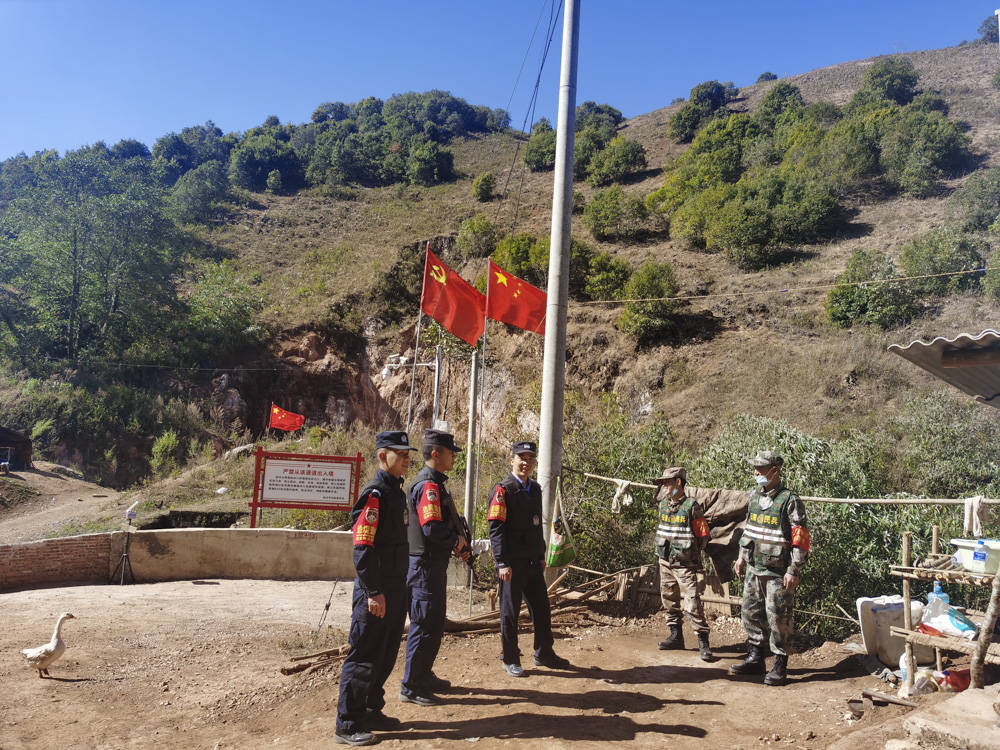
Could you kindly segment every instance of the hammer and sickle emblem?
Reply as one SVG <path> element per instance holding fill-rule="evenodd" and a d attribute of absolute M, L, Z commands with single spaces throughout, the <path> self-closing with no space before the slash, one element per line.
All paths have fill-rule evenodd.
<path fill-rule="evenodd" d="M 446 284 L 446 274 L 443 268 L 436 264 L 431 266 L 431 274 L 433 278 L 437 281 L 442 284 Z"/>

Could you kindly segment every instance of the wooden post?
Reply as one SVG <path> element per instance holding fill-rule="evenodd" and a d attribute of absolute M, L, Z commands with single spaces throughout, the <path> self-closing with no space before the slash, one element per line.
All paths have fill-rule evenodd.
<path fill-rule="evenodd" d="M 984 622 L 971 661 L 971 688 L 984 688 L 984 662 L 988 647 L 991 642 L 993 632 L 1000 610 L 1000 571 L 993 576 L 992 591 Z"/>
<path fill-rule="evenodd" d="M 909 579 L 903 578 L 904 627 L 909 631 L 913 629 L 911 606 L 911 585 Z M 913 685 L 915 670 L 915 664 L 912 645 L 908 640 L 905 645 L 905 656 L 907 667 L 907 673 L 904 685 L 908 695 L 909 690 Z M 911 532 L 902 532 L 902 566 L 911 566 Z"/>

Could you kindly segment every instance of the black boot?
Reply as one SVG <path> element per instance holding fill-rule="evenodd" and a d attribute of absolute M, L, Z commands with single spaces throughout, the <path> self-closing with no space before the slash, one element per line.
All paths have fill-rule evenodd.
<path fill-rule="evenodd" d="M 708 662 L 713 661 L 713 656 L 709 644 L 709 636 L 708 632 L 701 632 L 697 634 L 699 645 L 700 658 L 704 661 Z"/>
<path fill-rule="evenodd" d="M 751 643 L 748 654 L 744 661 L 738 664 L 731 665 L 728 671 L 730 675 L 760 675 L 765 673 L 765 665 L 762 650 Z"/>
<path fill-rule="evenodd" d="M 668 638 L 658 643 L 659 650 L 669 650 L 684 649 L 684 645 L 682 629 L 680 625 L 670 625 L 670 634 Z"/>
<path fill-rule="evenodd" d="M 773 686 L 778 686 L 786 684 L 787 680 L 787 666 L 788 656 L 785 654 L 777 654 L 772 669 L 768 672 L 764 678 L 764 683 Z"/>

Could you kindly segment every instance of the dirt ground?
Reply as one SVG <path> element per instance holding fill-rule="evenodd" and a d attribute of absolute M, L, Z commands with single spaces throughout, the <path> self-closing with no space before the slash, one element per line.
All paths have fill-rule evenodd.
<path fill-rule="evenodd" d="M 42 539 L 55 534 L 72 522 L 89 522 L 100 515 L 102 510 L 115 505 L 119 492 L 88 482 L 74 476 L 60 465 L 34 459 L 34 469 L 11 472 L 9 479 L 23 482 L 39 494 L 38 499 L 18 505 L 0 514 L 0 544 L 5 544 Z"/>
<path fill-rule="evenodd" d="M 279 671 L 294 655 L 329 648 L 346 640 L 351 583 L 226 580 L 206 580 L 124 586 L 87 586 L 23 591 L 0 595 L 3 623 L 0 645 L 0 749 L 17 748 L 313 748 L 330 746 L 334 728 L 340 665 L 284 677 Z M 790 659 L 791 684 L 780 689 L 726 677 L 726 667 L 737 658 L 744 635 L 737 619 L 721 618 L 714 623 L 712 643 L 721 660 L 706 665 L 694 650 L 661 653 L 655 646 L 663 631 L 662 617 L 619 618 L 595 604 L 588 626 L 559 630 L 555 649 L 575 666 L 565 673 L 530 667 L 530 635 L 520 636 L 529 678 L 512 679 L 500 670 L 498 634 L 446 635 L 435 671 L 455 684 L 442 706 L 426 708 L 397 702 L 402 657 L 387 684 L 387 712 L 403 720 L 403 729 L 380 734 L 385 747 L 459 748 L 471 743 L 484 750 L 519 745 L 571 748 L 608 746 L 749 748 L 767 745 L 822 749 L 860 726 L 872 729 L 857 746 L 881 747 L 879 725 L 906 710 L 885 705 L 855 722 L 846 719 L 845 699 L 859 696 L 862 688 L 888 689 L 839 643 L 829 642 Z M 41 679 L 25 665 L 18 650 L 46 642 L 59 612 L 74 612 L 63 630 L 68 652 L 51 670 L 52 679 Z M 453 617 L 467 614 L 466 594 L 458 589 L 449 607 Z M 332 604 L 319 639 L 311 640 L 328 600 Z"/>

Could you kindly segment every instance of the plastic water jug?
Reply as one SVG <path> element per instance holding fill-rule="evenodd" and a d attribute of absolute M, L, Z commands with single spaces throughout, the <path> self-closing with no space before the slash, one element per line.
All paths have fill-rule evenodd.
<path fill-rule="evenodd" d="M 979 538 L 973 552 L 973 560 L 978 563 L 984 566 L 988 555 L 986 547 L 983 540 Z"/>
<path fill-rule="evenodd" d="M 950 598 L 948 594 L 942 590 L 940 582 L 941 581 L 935 580 L 933 591 L 928 593 L 927 598 L 928 604 L 931 604 L 935 599 L 939 599 L 946 605 L 950 605 Z"/>

